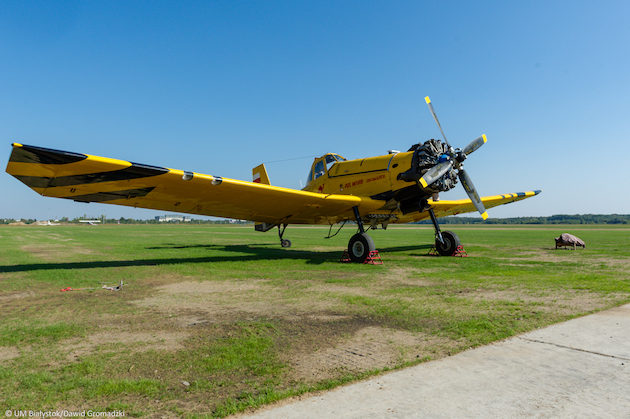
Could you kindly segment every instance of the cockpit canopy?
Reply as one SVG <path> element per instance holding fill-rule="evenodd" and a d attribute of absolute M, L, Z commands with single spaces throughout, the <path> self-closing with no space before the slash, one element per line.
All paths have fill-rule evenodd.
<path fill-rule="evenodd" d="M 319 158 L 316 158 L 308 175 L 307 182 L 306 180 L 307 185 L 313 180 L 318 178 L 327 172 L 333 164 L 337 162 L 346 161 L 345 158 L 337 154 L 329 153 L 324 155 Z"/>

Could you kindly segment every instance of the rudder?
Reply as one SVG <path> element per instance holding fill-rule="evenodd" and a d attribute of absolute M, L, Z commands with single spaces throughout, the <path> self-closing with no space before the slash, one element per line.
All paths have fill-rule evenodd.
<path fill-rule="evenodd" d="M 253 181 L 254 183 L 258 183 L 270 185 L 270 184 L 269 178 L 264 163 L 252 169 Z"/>

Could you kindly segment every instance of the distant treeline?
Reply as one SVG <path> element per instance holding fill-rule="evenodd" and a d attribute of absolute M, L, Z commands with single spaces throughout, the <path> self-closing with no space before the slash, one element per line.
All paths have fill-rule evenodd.
<path fill-rule="evenodd" d="M 595 214 L 584 214 L 568 215 L 563 214 L 540 217 L 525 217 L 503 218 L 488 218 L 485 222 L 481 218 L 473 217 L 447 217 L 439 218 L 440 224 L 535 224 L 630 224 L 630 214 L 611 214 L 607 215 Z M 424 220 L 417 223 L 420 224 L 431 224 L 431 220 Z"/>
<path fill-rule="evenodd" d="M 249 224 L 249 221 L 224 219 L 211 220 L 193 219 L 186 221 L 173 221 L 161 222 L 154 219 L 137 219 L 121 217 L 117 219 L 113 219 L 102 217 L 90 218 L 88 220 L 96 221 L 101 224 Z M 33 224 L 38 222 L 38 220 L 32 219 L 0 219 L 0 224 Z M 54 223 L 73 224 L 83 224 L 88 218 L 79 218 L 69 219 L 67 216 L 60 219 L 49 220 Z M 42 222 L 48 221 L 47 219 Z"/>
<path fill-rule="evenodd" d="M 588 214 L 566 215 L 565 214 L 542 217 L 489 218 L 484 222 L 481 218 L 475 217 L 455 217 L 455 216 L 439 218 L 440 224 L 559 224 L 630 224 L 630 214 L 612 214 L 608 215 L 592 214 Z M 248 221 L 223 219 L 209 220 L 193 219 L 184 222 L 180 221 L 160 222 L 154 219 L 141 219 L 125 218 L 111 219 L 104 217 L 92 218 L 104 224 L 251 224 Z M 32 224 L 38 221 L 34 219 L 0 219 L 0 224 L 10 224 L 15 223 Z M 87 218 L 77 218 L 71 219 L 64 217 L 53 222 L 68 224 L 79 224 Z M 431 224 L 430 220 L 417 221 L 417 224 Z"/>
<path fill-rule="evenodd" d="M 175 220 L 167 221 L 158 221 L 154 219 L 138 219 L 126 218 L 122 217 L 119 219 L 105 219 L 104 223 L 107 224 L 248 224 L 253 223 L 249 221 L 228 219 L 206 220 L 208 219 L 191 219 L 188 221 L 179 221 Z"/>

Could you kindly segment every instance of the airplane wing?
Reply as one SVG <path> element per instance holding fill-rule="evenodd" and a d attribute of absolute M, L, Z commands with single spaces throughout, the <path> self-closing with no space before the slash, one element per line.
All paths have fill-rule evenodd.
<path fill-rule="evenodd" d="M 6 171 L 43 196 L 63 198 L 81 202 L 95 202 L 186 213 L 239 219 L 278 224 L 282 223 L 299 224 L 328 224 L 354 217 L 352 207 L 358 206 L 361 213 L 367 213 L 383 207 L 383 202 L 357 196 L 315 193 L 179 170 L 141 164 L 120 160 L 13 143 L 13 148 Z"/>
<path fill-rule="evenodd" d="M 428 202 L 432 207 L 436 216 L 441 217 L 477 211 L 475 207 L 470 199 L 462 199 L 460 200 L 440 200 L 436 202 L 429 200 Z M 510 203 L 528 198 L 536 195 L 540 193 L 540 190 L 533 190 L 535 191 L 520 192 L 498 195 L 483 197 L 481 199 L 486 209 L 501 205 Z M 428 218 L 429 216 L 426 212 L 423 218 Z"/>

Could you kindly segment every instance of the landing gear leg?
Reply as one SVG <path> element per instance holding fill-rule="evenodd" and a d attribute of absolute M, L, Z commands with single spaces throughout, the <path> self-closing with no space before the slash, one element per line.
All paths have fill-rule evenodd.
<path fill-rule="evenodd" d="M 280 239 L 281 245 L 283 248 L 287 248 L 291 247 L 291 241 L 287 239 L 283 239 L 284 231 L 286 230 L 287 224 L 281 224 L 283 225 L 278 225 L 278 234 Z"/>
<path fill-rule="evenodd" d="M 450 231 L 441 231 L 435 215 L 432 208 L 429 208 L 428 211 L 435 229 L 435 245 L 436 249 L 440 255 L 445 256 L 452 256 L 461 244 L 461 243 L 458 237 L 454 232 Z"/>
<path fill-rule="evenodd" d="M 375 246 L 371 237 L 366 233 L 357 207 L 355 206 L 353 209 L 359 232 L 351 237 L 348 246 L 348 253 L 351 260 L 357 263 L 362 263 L 367 259 L 371 252 L 375 250 Z"/>

